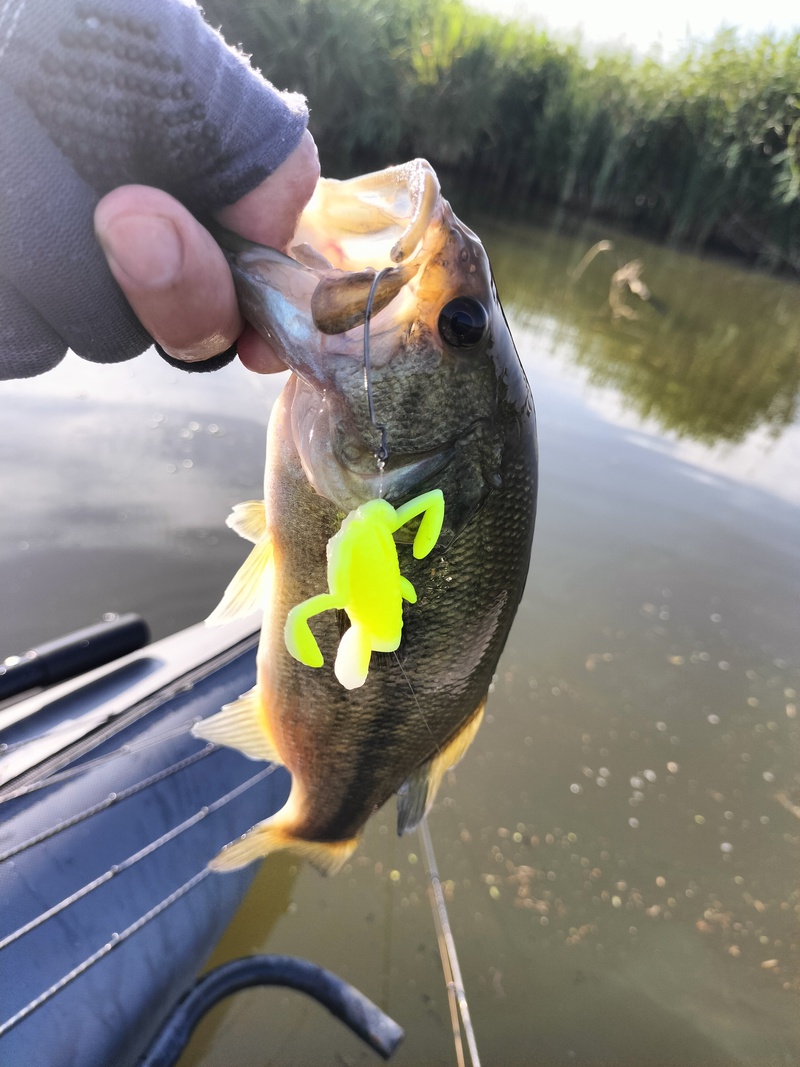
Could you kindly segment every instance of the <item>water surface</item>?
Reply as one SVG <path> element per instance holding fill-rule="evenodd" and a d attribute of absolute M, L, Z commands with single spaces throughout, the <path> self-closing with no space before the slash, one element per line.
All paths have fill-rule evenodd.
<path fill-rule="evenodd" d="M 800 636 L 800 429 L 800 293 L 797 286 L 590 227 L 504 229 L 471 220 L 490 248 L 500 291 L 538 405 L 541 458 L 540 513 L 527 592 L 496 677 L 485 726 L 462 765 L 447 778 L 430 823 L 478 1040 L 485 1064 L 576 1064 L 787 1065 L 798 1063 L 797 995 L 800 990 L 798 860 Z M 247 550 L 222 524 L 231 504 L 260 494 L 266 414 L 281 381 L 254 379 L 235 365 L 215 375 L 181 375 L 150 354 L 121 367 L 93 367 L 73 358 L 43 379 L 0 386 L 0 475 L 5 506 L 0 517 L 0 646 L 3 656 L 114 611 L 139 610 L 160 636 L 204 617 Z M 396 1064 L 455 1064 L 448 1008 L 417 837 L 396 838 L 392 804 L 371 822 L 362 847 L 340 877 L 326 880 L 282 855 L 268 859 L 214 960 L 258 950 L 302 954 L 350 979 L 400 1021 L 408 1033 Z M 373 1057 L 320 1009 L 295 995 L 257 989 L 218 1007 L 181 1060 L 183 1066 L 375 1062 Z M 608 295 L 613 272 L 637 256 L 660 310 L 627 293 L 628 312 L 613 316 Z M 584 254 L 603 237 L 616 243 L 573 277 Z"/>

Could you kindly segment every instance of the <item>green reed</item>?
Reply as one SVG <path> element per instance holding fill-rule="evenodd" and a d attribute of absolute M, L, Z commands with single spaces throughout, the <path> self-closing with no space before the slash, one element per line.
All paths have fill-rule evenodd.
<path fill-rule="evenodd" d="M 543 202 L 566 206 L 683 246 L 725 248 L 775 268 L 800 269 L 800 35 L 742 40 L 732 31 L 721 32 L 711 42 L 690 44 L 676 59 L 639 58 L 625 51 L 602 51 L 589 56 L 576 46 L 551 37 L 531 24 L 510 23 L 470 10 L 462 0 L 235 0 L 206 0 L 205 11 L 232 43 L 240 42 L 274 83 L 306 93 L 325 174 L 346 175 L 420 155 L 486 205 L 522 216 Z"/>

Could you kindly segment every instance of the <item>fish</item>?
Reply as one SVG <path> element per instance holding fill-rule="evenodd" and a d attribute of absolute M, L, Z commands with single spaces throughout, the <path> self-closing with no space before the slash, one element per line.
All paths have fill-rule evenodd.
<path fill-rule="evenodd" d="M 292 372 L 272 411 L 268 426 L 264 497 L 235 506 L 227 524 L 254 546 L 207 622 L 216 626 L 263 609 L 254 688 L 193 728 L 197 736 L 282 765 L 292 773 L 286 805 L 223 849 L 209 864 L 214 871 L 236 870 L 278 849 L 289 849 L 325 873 L 337 872 L 354 852 L 369 817 L 397 794 L 397 834 L 413 830 L 431 807 L 444 774 L 462 758 L 482 723 L 488 690 L 525 586 L 535 520 L 538 466 L 535 413 L 531 392 L 504 314 L 484 247 L 443 198 L 436 173 L 424 159 L 347 180 L 320 179 L 288 254 L 217 231 L 230 265 L 243 315 L 276 349 Z M 396 614 L 402 613 L 402 632 L 387 651 L 367 651 L 366 675 L 344 686 L 333 668 L 350 619 L 328 589 L 328 545 L 359 510 L 375 499 L 392 505 L 388 528 L 398 559 Z M 287 647 L 287 618 L 311 597 L 333 606 L 309 621 L 316 666 L 301 662 Z M 421 559 L 413 551 L 421 521 L 410 501 L 439 490 L 445 505 Z"/>

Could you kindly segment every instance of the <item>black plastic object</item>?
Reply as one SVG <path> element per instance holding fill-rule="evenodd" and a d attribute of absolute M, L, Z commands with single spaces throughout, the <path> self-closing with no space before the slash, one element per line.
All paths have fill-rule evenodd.
<path fill-rule="evenodd" d="M 276 985 L 288 987 L 304 992 L 323 1005 L 386 1060 L 392 1055 L 405 1035 L 401 1027 L 356 989 L 332 973 L 305 960 L 279 955 L 259 955 L 240 959 L 221 965 L 199 980 L 174 1011 L 137 1067 L 175 1067 L 193 1032 L 207 1011 L 223 998 L 242 989 L 260 985 Z"/>
<path fill-rule="evenodd" d="M 129 613 L 73 632 L 29 650 L 20 656 L 9 657 L 4 663 L 0 663 L 0 701 L 33 688 L 47 686 L 63 681 L 103 665 L 145 646 L 150 640 L 150 633 L 146 622 L 137 614 Z"/>

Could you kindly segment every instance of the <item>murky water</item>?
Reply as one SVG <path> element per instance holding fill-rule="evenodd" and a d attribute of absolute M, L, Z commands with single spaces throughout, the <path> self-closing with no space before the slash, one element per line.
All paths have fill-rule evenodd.
<path fill-rule="evenodd" d="M 499 288 L 538 403 L 541 457 L 540 515 L 528 588 L 495 683 L 486 723 L 465 761 L 447 780 L 429 821 L 484 1064 L 587 1064 L 786 1065 L 798 1063 L 800 769 L 800 423 L 800 288 L 725 264 L 694 259 L 592 227 L 564 233 L 476 224 L 491 251 Z M 141 610 L 158 636 L 198 620 L 211 608 L 247 548 L 222 525 L 230 505 L 259 492 L 266 413 L 280 382 L 253 379 L 235 366 L 212 376 L 185 376 L 147 356 L 128 366 L 96 369 L 73 359 L 44 379 L 1 386 L 0 646 L 3 656 L 114 611 Z M 255 950 L 304 955 L 354 982 L 406 1027 L 397 1065 L 455 1064 L 450 1021 L 418 839 L 396 839 L 390 805 L 371 822 L 363 847 L 341 876 L 328 880 L 280 855 L 268 860 L 214 960 Z M 257 989 L 220 1006 L 199 1030 L 181 1064 L 208 1066 L 371 1062 L 374 1058 L 319 1008 L 295 995 Z M 626 313 L 610 288 L 615 270 L 640 257 L 653 302 L 623 291 Z M 616 241 L 574 277 L 583 256 L 597 240 Z"/>

